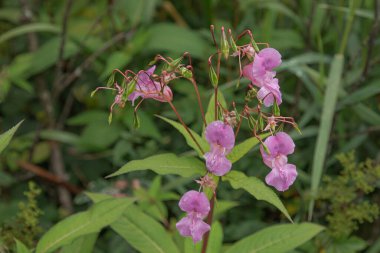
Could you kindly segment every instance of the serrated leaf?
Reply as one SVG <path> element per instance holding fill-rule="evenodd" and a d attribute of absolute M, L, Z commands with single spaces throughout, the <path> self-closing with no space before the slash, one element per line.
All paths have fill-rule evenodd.
<path fill-rule="evenodd" d="M 202 152 L 199 148 L 196 143 L 191 137 L 189 133 L 188 133 L 183 125 L 177 122 L 164 117 L 159 115 L 155 115 L 165 121 L 171 125 L 175 128 L 185 137 L 187 144 L 197 152 L 200 157 L 204 157 Z M 209 151 L 209 146 L 205 139 L 204 139 L 195 132 L 193 130 L 189 129 L 195 139 L 203 150 L 205 152 Z"/>
<path fill-rule="evenodd" d="M 136 160 L 129 162 L 117 171 L 106 177 L 111 177 L 134 171 L 137 171 L 149 169 L 160 175 L 172 174 L 179 175 L 185 177 L 189 177 L 195 175 L 204 175 L 206 172 L 205 164 L 196 158 L 192 157 L 177 157 L 176 155 L 168 153 L 169 154 L 162 154 L 149 157 L 145 159 L 140 160 Z"/>
<path fill-rule="evenodd" d="M 235 146 L 232 150 L 227 156 L 228 159 L 233 163 L 239 160 L 246 154 L 254 147 L 260 143 L 258 139 L 256 137 L 252 137 L 248 139 L 247 139 L 244 141 Z M 259 136 L 262 138 L 262 139 L 271 134 L 268 133 L 267 134 L 263 134 Z"/>
<path fill-rule="evenodd" d="M 279 198 L 272 189 L 265 185 L 262 181 L 255 177 L 247 177 L 244 173 L 237 171 L 232 171 L 222 177 L 222 181 L 228 181 L 234 189 L 244 189 L 257 199 L 265 201 L 273 205 L 277 208 L 291 221 L 292 220 L 288 212 L 283 204 Z"/>
<path fill-rule="evenodd" d="M 133 203 L 133 199 L 120 198 L 118 199 L 108 199 L 100 202 L 91 207 L 88 211 L 81 212 L 73 215 L 61 221 L 48 230 L 42 237 L 37 246 L 36 253 L 44 253 L 51 252 L 62 246 L 70 243 L 77 238 L 84 235 L 99 232 L 104 227 L 112 223 L 119 218 L 126 208 Z"/>
<path fill-rule="evenodd" d="M 140 252 L 145 253 L 179 253 L 178 249 L 171 238 L 169 234 L 162 225 L 141 211 L 135 206 L 131 204 L 119 219 L 111 225 L 111 228 L 128 242 L 129 244 Z M 95 202 L 109 198 L 111 197 L 103 194 L 86 193 Z"/>
<path fill-rule="evenodd" d="M 0 135 L 0 153 L 4 150 L 9 143 L 12 138 L 14 134 L 17 130 L 23 121 L 22 121 L 10 129 L 6 132 Z"/>
<path fill-rule="evenodd" d="M 236 243 L 225 252 L 228 253 L 274 253 L 272 252 L 280 253 L 287 252 L 301 245 L 316 235 L 325 228 L 317 224 L 309 223 L 302 223 L 300 224 L 289 224 L 272 226 L 264 229 L 254 234 L 244 238 Z"/>

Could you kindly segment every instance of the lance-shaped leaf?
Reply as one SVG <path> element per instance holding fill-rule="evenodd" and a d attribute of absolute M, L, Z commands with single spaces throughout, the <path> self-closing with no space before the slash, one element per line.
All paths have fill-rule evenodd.
<path fill-rule="evenodd" d="M 233 163 L 239 160 L 246 154 L 254 147 L 260 143 L 258 139 L 256 137 L 252 137 L 248 139 L 247 139 L 240 143 L 235 146 L 232 150 L 227 156 L 228 159 Z M 263 134 L 259 137 L 263 139 L 269 135 L 269 133 L 267 134 Z"/>
<path fill-rule="evenodd" d="M 163 175 L 172 174 L 179 175 L 185 177 L 189 177 L 195 175 L 202 175 L 206 173 L 206 169 L 204 163 L 196 158 L 192 157 L 179 157 L 173 154 L 169 153 L 167 154 L 162 154 L 149 157 L 145 159 L 140 160 L 136 160 L 129 162 L 117 171 L 106 177 L 111 177 L 134 171 L 139 171 L 149 169 L 153 171 L 158 174 Z"/>
<path fill-rule="evenodd" d="M 51 252 L 62 246 L 70 243 L 75 239 L 81 236 L 98 232 L 105 227 L 117 220 L 128 206 L 132 204 L 134 200 L 125 198 L 119 198 L 117 199 L 108 199 L 100 202 L 91 207 L 88 211 L 81 212 L 68 217 L 50 228 L 47 233 L 43 235 L 36 248 L 36 253 L 44 253 Z"/>
<path fill-rule="evenodd" d="M 185 137 L 187 144 L 197 152 L 200 157 L 203 157 L 203 154 L 202 149 L 205 153 L 209 150 L 209 146 L 205 139 L 204 139 L 195 132 L 189 128 L 189 130 L 193 136 L 195 138 L 193 139 L 182 124 L 159 115 L 155 115 L 159 118 L 165 121 L 171 125 L 175 128 Z M 202 150 L 201 151 L 197 144 L 198 143 Z"/>
<path fill-rule="evenodd" d="M 222 181 L 228 181 L 234 189 L 244 189 L 257 199 L 259 200 L 263 200 L 273 205 L 277 208 L 291 221 L 292 220 L 288 212 L 283 204 L 279 198 L 272 189 L 265 185 L 262 181 L 255 177 L 247 177 L 244 173 L 237 171 L 232 171 L 222 177 Z"/>
<path fill-rule="evenodd" d="M 134 205 L 130 205 L 119 219 L 111 225 L 111 228 L 128 242 L 133 247 L 142 253 L 179 253 L 179 251 L 169 234 L 160 223 L 144 213 Z M 95 203 L 112 197 L 107 195 L 102 194 L 86 193 Z"/>
<path fill-rule="evenodd" d="M 6 132 L 0 135 L 0 153 L 2 152 L 9 143 L 12 138 L 14 134 L 17 130 L 20 125 L 21 125 L 22 121 L 15 126 L 10 129 Z"/>
<path fill-rule="evenodd" d="M 264 229 L 254 234 L 244 238 L 236 243 L 225 252 L 228 253 L 274 253 L 272 252 L 280 253 L 287 252 L 301 245 L 309 240 L 320 232 L 325 228 L 317 224 L 309 223 L 302 223 L 300 224 L 288 224 L 272 226 Z"/>

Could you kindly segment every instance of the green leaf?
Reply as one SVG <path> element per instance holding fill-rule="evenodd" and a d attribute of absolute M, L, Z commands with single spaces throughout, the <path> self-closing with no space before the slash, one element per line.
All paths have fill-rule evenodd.
<path fill-rule="evenodd" d="M 257 199 L 259 200 L 263 200 L 273 205 L 277 208 L 291 221 L 292 220 L 288 212 L 283 204 L 279 198 L 272 189 L 265 185 L 262 181 L 255 177 L 247 177 L 244 173 L 237 171 L 232 171 L 222 177 L 222 181 L 228 181 L 234 189 L 244 189 Z"/>
<path fill-rule="evenodd" d="M 209 101 L 209 102 L 206 114 L 205 116 L 207 124 L 211 123 L 211 122 L 215 121 L 215 93 L 213 93 Z M 224 108 L 227 108 L 227 104 L 225 99 L 223 93 L 219 90 L 217 95 L 218 101 Z"/>
<path fill-rule="evenodd" d="M 31 251 L 20 241 L 16 239 L 15 238 L 16 244 L 16 253 L 31 253 Z"/>
<path fill-rule="evenodd" d="M 222 225 L 217 221 L 212 223 L 207 249 L 206 253 L 220 253 L 222 248 L 223 238 L 223 232 Z"/>
<path fill-rule="evenodd" d="M 133 199 L 119 198 L 117 199 L 108 199 L 100 202 L 91 207 L 88 211 L 77 213 L 61 221 L 48 230 L 43 236 L 39 242 L 36 249 L 36 253 L 44 253 L 51 252 L 62 246 L 70 243 L 77 238 L 84 235 L 99 232 L 104 227 L 112 223 L 119 218 L 124 211 L 134 201 Z"/>
<path fill-rule="evenodd" d="M 106 177 L 112 177 L 120 175 L 126 173 L 134 171 L 139 171 L 149 169 L 160 175 L 173 174 L 179 175 L 185 177 L 189 177 L 195 175 L 204 175 L 206 172 L 205 164 L 196 158 L 192 157 L 178 157 L 173 154 L 169 153 L 167 154 L 162 154 L 149 157 L 145 159 L 140 160 L 136 160 L 129 162 L 117 171 Z"/>
<path fill-rule="evenodd" d="M 337 99 L 340 85 L 344 62 L 343 55 L 335 55 L 331 67 L 329 77 L 327 81 L 328 85 L 326 89 L 322 111 L 321 119 L 316 145 L 314 150 L 314 154 L 312 168 L 311 189 L 311 193 L 314 198 L 317 193 L 319 185 L 322 175 L 324 164 L 327 152 L 328 143 L 330 135 L 335 109 Z M 314 204 L 314 199 L 311 199 L 309 207 L 309 220 L 311 220 L 313 212 Z"/>
<path fill-rule="evenodd" d="M 177 55 L 175 56 L 181 55 L 185 52 L 189 52 L 193 57 L 198 58 L 202 58 L 210 53 L 210 47 L 208 42 L 204 39 L 202 37 L 199 32 L 184 28 L 174 24 L 166 23 L 161 23 L 159 24 L 151 25 L 148 31 L 147 31 L 150 36 L 145 45 L 145 51 L 153 53 L 161 53 L 162 51 L 169 52 L 172 56 Z"/>
<path fill-rule="evenodd" d="M 15 126 L 10 129 L 6 132 L 0 135 L 0 153 L 4 150 L 9 143 L 12 138 L 14 134 L 17 130 L 23 121 L 21 121 Z"/>
<path fill-rule="evenodd" d="M 351 105 L 356 104 L 364 100 L 376 95 L 380 92 L 380 80 L 378 79 L 369 84 L 362 88 L 356 91 L 351 94 L 349 94 L 342 99 L 339 103 L 337 107 L 340 109 L 348 105 Z"/>
<path fill-rule="evenodd" d="M 20 26 L 19 26 L 0 35 L 0 44 L 9 39 L 25 34 L 33 32 L 48 32 L 59 33 L 60 31 L 59 27 L 51 24 L 45 23 L 30 23 L 32 24 L 27 24 Z"/>
<path fill-rule="evenodd" d="M 272 226 L 264 229 L 254 234 L 244 238 L 236 243 L 225 252 L 228 253 L 271 253 L 275 252 L 278 253 L 287 252 L 301 245 L 309 240 L 320 232 L 324 229 L 322 226 L 311 223 L 302 223 L 300 224 L 289 224 Z"/>
<path fill-rule="evenodd" d="M 140 252 L 145 253 L 178 253 L 179 251 L 168 232 L 164 228 L 162 225 L 141 211 L 136 206 L 130 205 L 120 218 L 115 223 L 111 224 L 111 228 L 128 242 L 129 244 Z M 109 196 L 102 194 L 87 193 L 88 196 L 95 202 L 109 198 Z"/>
<path fill-rule="evenodd" d="M 159 115 L 155 115 L 159 118 L 165 121 L 171 125 L 175 128 L 185 137 L 187 144 L 191 147 L 197 152 L 200 157 L 204 157 L 202 152 L 186 130 L 184 126 L 182 124 Z M 195 132 L 193 130 L 189 129 L 192 134 L 197 142 L 203 150 L 205 152 L 209 151 L 209 146 L 205 139 L 204 139 Z"/>
<path fill-rule="evenodd" d="M 98 233 L 93 233 L 91 234 L 83 235 L 75 240 L 70 244 L 63 247 L 60 253 L 92 253 L 95 245 L 96 240 L 98 236 Z"/>
<path fill-rule="evenodd" d="M 254 147 L 260 143 L 258 139 L 256 137 L 252 137 L 248 139 L 247 139 L 235 146 L 232 150 L 227 156 L 228 159 L 233 163 L 239 160 L 246 154 Z M 263 134 L 260 136 L 262 139 L 270 135 L 268 132 L 267 134 Z"/>

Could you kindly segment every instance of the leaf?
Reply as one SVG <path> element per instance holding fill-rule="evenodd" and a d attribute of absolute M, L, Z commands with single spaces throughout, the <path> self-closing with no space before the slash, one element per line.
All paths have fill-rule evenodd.
<path fill-rule="evenodd" d="M 20 241 L 16 239 L 15 238 L 16 244 L 16 253 L 31 253 L 31 251 Z"/>
<path fill-rule="evenodd" d="M 178 253 L 179 251 L 168 233 L 161 224 L 142 212 L 135 206 L 131 205 L 126 210 L 120 218 L 115 223 L 111 224 L 111 228 L 128 242 L 129 244 L 140 252 L 145 253 Z M 86 193 L 95 203 L 111 197 L 103 194 Z"/>
<path fill-rule="evenodd" d="M 73 133 L 64 131 L 57 130 L 53 130 L 45 129 L 47 130 L 42 130 L 40 133 L 42 139 L 58 141 L 59 142 L 72 145 L 76 145 L 79 140 L 79 136 Z"/>
<path fill-rule="evenodd" d="M 349 94 L 342 99 L 339 103 L 337 107 L 340 109 L 348 105 L 356 104 L 377 94 L 380 93 L 380 86 L 379 84 L 380 80 L 375 80 L 375 81 L 356 91 L 351 94 Z"/>
<path fill-rule="evenodd" d="M 125 198 L 120 198 L 116 199 L 108 199 L 100 202 L 92 206 L 89 210 L 72 215 L 56 224 L 45 233 L 39 242 L 36 249 L 36 253 L 44 253 L 51 252 L 62 246 L 70 243 L 77 238 L 84 235 L 99 232 L 104 227 L 112 223 L 121 216 L 124 211 L 134 200 Z"/>
<path fill-rule="evenodd" d="M 223 238 L 223 232 L 222 225 L 217 221 L 212 223 L 207 249 L 206 253 L 220 253 L 222 248 Z"/>
<path fill-rule="evenodd" d="M 186 28 L 180 27 L 178 25 L 167 23 L 161 23 L 159 24 L 151 25 L 149 30 L 147 31 L 150 36 L 145 45 L 145 51 L 150 52 L 155 54 L 157 53 L 168 52 L 172 54 L 172 56 L 177 55 L 175 56 L 181 55 L 185 52 L 189 52 L 192 57 L 198 58 L 202 58 L 210 53 L 210 47 L 208 42 L 197 32 Z"/>
<path fill-rule="evenodd" d="M 33 32 L 46 32 L 59 33 L 60 31 L 59 27 L 58 26 L 46 23 L 30 23 L 32 24 L 27 24 L 20 26 L 19 26 L 0 35 L 0 44 L 9 39 L 25 34 Z"/>
<path fill-rule="evenodd" d="M 12 138 L 14 134 L 17 130 L 23 121 L 21 121 L 15 126 L 10 129 L 6 132 L 0 135 L 0 153 L 4 150 L 9 143 Z"/>
<path fill-rule="evenodd" d="M 254 147 L 260 143 L 258 139 L 255 137 L 250 137 L 252 138 L 247 139 L 235 146 L 232 150 L 227 156 L 228 159 L 233 163 L 239 160 L 246 154 Z M 267 134 L 263 134 L 259 137 L 262 138 L 262 139 L 271 134 L 268 133 Z"/>
<path fill-rule="evenodd" d="M 207 124 L 208 124 L 214 121 L 215 119 L 215 93 L 213 93 L 209 101 L 208 107 L 205 116 Z M 223 93 L 219 90 L 217 95 L 218 101 L 224 108 L 227 108 L 227 104 L 225 99 Z"/>
<path fill-rule="evenodd" d="M 155 115 L 159 118 L 165 121 L 171 125 L 175 128 L 185 137 L 187 144 L 191 147 L 197 152 L 200 157 L 203 157 L 203 153 L 199 148 L 196 143 L 191 137 L 182 124 L 159 115 Z M 209 146 L 205 139 L 204 139 L 195 132 L 193 130 L 189 129 L 189 130 L 192 134 L 194 138 L 198 143 L 205 153 L 209 150 Z"/>
<path fill-rule="evenodd" d="M 311 223 L 303 223 L 299 224 L 289 224 L 272 226 L 264 229 L 254 234 L 244 238 L 236 243 L 225 252 L 227 253 L 271 253 L 275 252 L 278 253 L 287 252 L 301 245 L 316 235 L 324 229 L 322 226 Z"/>
<path fill-rule="evenodd" d="M 244 173 L 237 171 L 232 171 L 222 177 L 222 181 L 228 181 L 234 189 L 243 189 L 248 192 L 258 200 L 263 200 L 273 205 L 277 208 L 291 221 L 292 220 L 288 212 L 285 207 L 281 201 L 271 188 L 265 185 L 262 181 L 255 177 L 247 177 Z"/>
<path fill-rule="evenodd" d="M 83 235 L 75 240 L 70 244 L 63 247 L 60 253 L 92 253 L 95 245 L 96 240 L 98 236 L 98 233 L 93 233 L 91 234 Z"/>
<path fill-rule="evenodd" d="M 204 163 L 196 158 L 192 157 L 177 157 L 176 155 L 169 153 L 165 154 L 162 154 L 149 157 L 145 159 L 140 160 L 136 160 L 129 162 L 117 171 L 106 177 L 112 177 L 134 171 L 139 171 L 149 169 L 160 175 L 173 174 L 179 175 L 185 177 L 189 177 L 195 175 L 202 175 L 206 173 L 206 169 Z"/>
<path fill-rule="evenodd" d="M 313 163 L 312 166 L 311 189 L 311 193 L 314 198 L 316 196 L 321 178 L 325 160 L 327 152 L 328 143 L 331 131 L 332 123 L 334 115 L 336 102 L 338 97 L 339 88 L 340 86 L 343 67 L 344 61 L 343 55 L 336 54 L 334 58 L 331 67 L 329 77 L 327 81 L 328 86 L 327 86 L 324 98 L 320 125 L 316 145 L 314 151 Z M 314 204 L 314 199 L 311 199 L 309 206 L 309 220 L 311 220 L 313 212 Z"/>

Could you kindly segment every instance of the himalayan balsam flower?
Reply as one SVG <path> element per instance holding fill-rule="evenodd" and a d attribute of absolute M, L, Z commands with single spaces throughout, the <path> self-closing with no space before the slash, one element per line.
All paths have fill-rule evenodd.
<path fill-rule="evenodd" d="M 204 193 L 192 190 L 185 193 L 180 200 L 179 205 L 180 209 L 187 212 L 187 216 L 179 221 L 176 225 L 176 227 L 182 236 L 188 236 L 192 237 L 194 243 L 200 241 L 205 233 L 210 230 L 210 226 L 202 220 L 208 215 L 210 209 L 210 205 L 209 201 Z"/>
<path fill-rule="evenodd" d="M 261 145 L 261 153 L 265 164 L 272 169 L 270 173 L 265 178 L 267 184 L 273 186 L 279 191 L 286 191 L 294 182 L 297 176 L 296 166 L 292 164 L 287 164 L 288 160 L 287 155 L 292 154 L 295 148 L 295 144 L 289 135 L 283 132 L 280 132 L 275 135 L 268 137 L 264 142 L 268 149 L 269 155 Z"/>
<path fill-rule="evenodd" d="M 282 98 L 277 78 L 275 78 L 276 73 L 272 70 L 277 67 L 281 64 L 281 57 L 280 53 L 276 50 L 272 48 L 265 48 L 255 55 L 253 62 L 245 66 L 243 70 L 243 75 L 250 80 L 251 80 L 252 84 L 260 88 L 258 95 L 259 99 L 263 100 L 265 106 L 271 106 L 276 101 L 278 105 L 282 103 Z"/>
<path fill-rule="evenodd" d="M 166 84 L 162 87 L 160 83 L 152 79 L 151 75 L 154 73 L 156 67 L 155 65 L 145 71 L 140 71 L 137 76 L 137 82 L 135 91 L 129 95 L 128 100 L 132 101 L 132 105 L 134 105 L 134 101 L 139 97 L 144 98 L 142 99 L 151 98 L 161 102 L 165 102 L 173 100 L 173 95 L 171 89 Z"/>
<path fill-rule="evenodd" d="M 231 151 L 234 146 L 235 142 L 235 138 L 233 130 L 231 126 L 220 121 L 214 121 L 208 125 L 205 131 L 205 135 L 206 139 L 210 145 L 210 151 L 203 156 L 206 160 L 206 166 L 209 171 L 214 174 L 218 176 L 222 176 L 229 172 L 232 166 L 231 162 L 225 156 Z"/>

